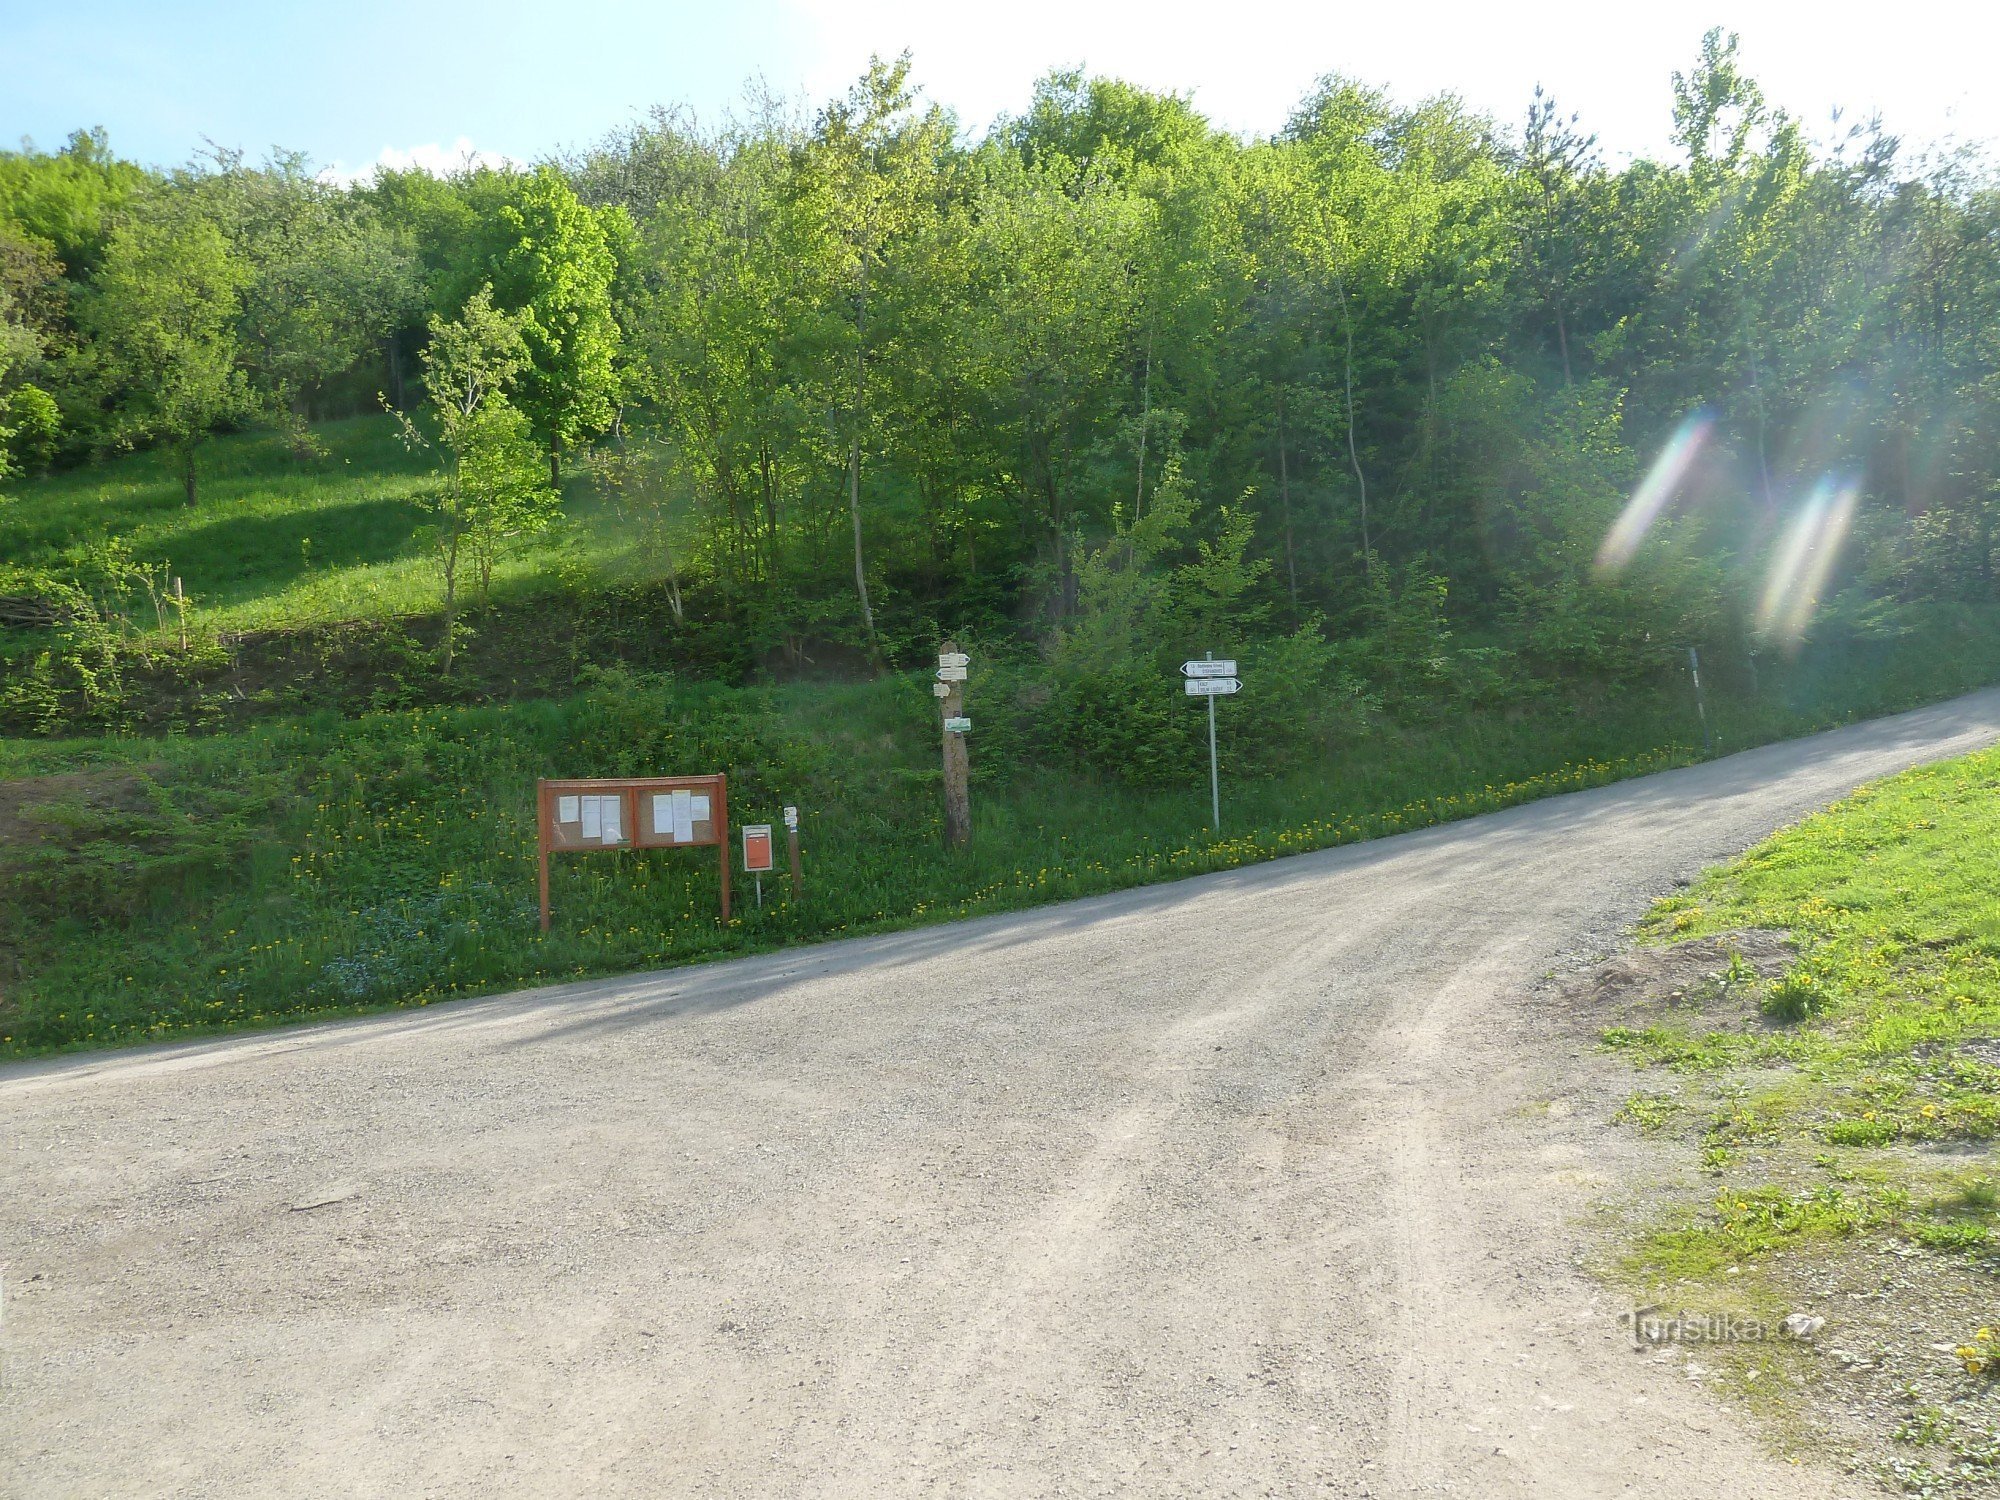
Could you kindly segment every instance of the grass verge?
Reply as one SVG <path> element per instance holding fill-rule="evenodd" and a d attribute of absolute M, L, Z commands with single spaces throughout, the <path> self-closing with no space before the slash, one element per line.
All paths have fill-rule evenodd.
<path fill-rule="evenodd" d="M 1705 1348 L 1702 1368 L 1771 1417 L 1791 1442 L 1828 1448 L 1907 1494 L 1990 1495 L 2000 1484 L 2000 1015 L 2000 750 L 1910 771 L 1860 791 L 1658 905 L 1641 929 L 1646 940 L 1701 959 L 1700 973 L 1631 997 L 1601 1041 L 1641 1070 L 1644 1081 L 1619 1113 L 1620 1124 L 1683 1142 L 1710 1182 L 1700 1200 L 1662 1206 L 1629 1246 L 1620 1269 L 1642 1301 L 1769 1334 Z"/>

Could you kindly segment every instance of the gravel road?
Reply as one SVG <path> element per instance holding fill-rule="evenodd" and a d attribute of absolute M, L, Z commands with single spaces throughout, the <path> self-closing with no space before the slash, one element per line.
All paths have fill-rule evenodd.
<path fill-rule="evenodd" d="M 1780 1462 L 1679 1372 L 1632 1356 L 1613 1299 L 1577 1270 L 1584 1212 L 1621 1170 L 1615 1136 L 1563 1104 L 1592 1059 L 1549 1018 L 1542 979 L 1608 953 L 1653 896 L 1867 779 L 2000 738 L 2000 690 L 1926 710 L 1416 834 L 1019 915 L 293 1031 L 0 1070 L 0 1250 L 7 1290 L 0 1351 L 0 1493 L 20 1497 L 139 1496 L 1817 1496 L 1848 1494 L 1839 1477 Z"/>

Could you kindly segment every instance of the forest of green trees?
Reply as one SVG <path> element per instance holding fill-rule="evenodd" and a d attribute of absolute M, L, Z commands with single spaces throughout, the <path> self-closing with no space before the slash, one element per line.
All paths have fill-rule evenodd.
<path fill-rule="evenodd" d="M 1739 70 L 1733 39 L 1716 33 L 1670 82 L 1677 158 L 1612 164 L 1557 102 L 1538 94 L 1517 123 L 1478 117 L 1447 97 L 1412 106 L 1330 75 L 1268 140 L 1218 131 L 1184 100 L 1070 72 L 1047 76 L 1024 112 L 978 133 L 920 99 L 906 60 L 882 63 L 816 113 L 765 100 L 714 130 L 665 110 L 590 149 L 517 171 L 385 172 L 346 186 L 281 153 L 259 164 L 220 149 L 167 173 L 122 160 L 100 133 L 0 156 L 0 442 L 16 478 L 139 446 L 168 454 L 192 504 L 214 433 L 275 424 L 310 464 L 318 419 L 390 409 L 441 461 L 430 529 L 447 598 L 593 484 L 634 518 L 674 617 L 725 621 L 757 653 L 837 646 L 857 661 L 912 661 L 943 632 L 1006 633 L 1093 683 L 1179 652 L 1262 637 L 1309 674 L 1358 639 L 1414 679 L 1439 671 L 1631 679 L 1693 644 L 1735 657 L 1830 629 L 1894 629 L 1898 609 L 1991 600 L 2000 448 L 2000 186 L 1970 154 L 1913 155 L 1865 123 L 1820 146 Z M 1440 665 L 1448 621 L 1461 645 Z"/>

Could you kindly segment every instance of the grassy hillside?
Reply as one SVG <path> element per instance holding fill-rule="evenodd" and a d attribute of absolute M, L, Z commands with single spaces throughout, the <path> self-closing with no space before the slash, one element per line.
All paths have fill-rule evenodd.
<path fill-rule="evenodd" d="M 1732 1387 L 1790 1420 L 1802 1441 L 1854 1450 L 1908 1493 L 1987 1495 L 2000 1471 L 2000 1151 L 2000 807 L 2000 751 L 1918 769 L 1861 791 L 1658 906 L 1647 930 L 1660 941 L 1713 940 L 1726 952 L 1761 931 L 1789 934 L 1793 958 L 1763 974 L 1739 958 L 1604 1037 L 1643 1071 L 1623 1117 L 1636 1127 L 1686 1141 L 1711 1178 L 1705 1206 L 1666 1212 L 1633 1250 L 1628 1266 L 1646 1302 L 1774 1325 L 1792 1311 L 1827 1320 L 1816 1338 L 1705 1348 Z"/>
<path fill-rule="evenodd" d="M 575 481 L 567 533 L 509 557 L 454 676 L 442 677 L 434 648 L 437 583 L 418 540 L 424 467 L 372 418 L 323 428 L 329 456 L 301 463 L 266 434 L 218 440 L 199 507 L 185 507 L 175 478 L 146 454 L 23 485 L 0 509 L 0 542 L 10 560 L 40 565 L 118 537 L 137 560 L 171 563 L 196 601 L 187 652 L 143 610 L 96 670 L 100 701 L 56 732 L 0 741 L 0 1054 L 152 1038 L 659 964 L 1110 889 L 1411 827 L 1698 756 L 1705 743 L 1684 669 L 1619 683 L 1496 672 L 1493 651 L 1419 640 L 1422 689 L 1372 664 L 1364 642 L 1307 690 L 1291 682 L 1283 640 L 1243 647 L 1246 694 L 1221 706 L 1225 836 L 1208 833 L 1200 709 L 1168 674 L 1128 673 L 1078 697 L 1010 635 L 971 641 L 975 841 L 959 854 L 940 848 L 936 709 L 923 672 L 775 681 L 716 614 L 674 620 L 612 509 Z M 773 821 L 786 801 L 804 809 L 808 896 L 792 906 L 774 884 L 726 930 L 716 924 L 712 856 L 618 853 L 558 861 L 553 933 L 536 930 L 531 806 L 537 776 L 727 772 L 736 821 Z M 1784 661 L 1711 665 L 1708 712 L 1716 748 L 1728 749 L 1942 696 L 2000 676 L 2000 623 L 1962 610 Z M 60 631 L 0 631 L 17 664 L 62 645 Z"/>
<path fill-rule="evenodd" d="M 426 1000 L 515 982 L 613 972 L 1106 890 L 1407 828 L 1649 768 L 1686 752 L 1612 759 L 1630 724 L 1577 721 L 1551 739 L 1546 726 L 1489 723 L 1373 747 L 1349 762 L 1224 788 L 1230 837 L 1208 836 L 1205 785 L 1145 793 L 1055 770 L 1018 769 L 1004 780 L 975 773 L 975 840 L 963 854 L 941 848 L 934 705 L 921 680 L 898 676 L 863 684 L 740 690 L 626 678 L 565 701 L 314 718 L 221 737 L 7 744 L 0 753 L 15 807 L 0 806 L 0 839 L 22 904 L 0 1023 L 0 1053 L 143 1038 L 354 1007 Z M 736 820 L 774 822 L 785 801 L 803 808 L 807 898 L 795 906 L 772 880 L 759 911 L 745 881 L 731 927 L 718 925 L 713 853 L 619 853 L 559 858 L 553 882 L 554 932 L 539 934 L 534 903 L 532 787 L 537 775 L 701 772 L 726 770 Z"/>
<path fill-rule="evenodd" d="M 0 558 L 17 563 L 51 560 L 107 536 L 121 537 L 135 558 L 170 564 L 208 627 L 233 632 L 385 618 L 434 610 L 438 583 L 415 534 L 425 519 L 419 499 L 430 478 L 436 455 L 407 450 L 388 416 L 325 423 L 314 430 L 326 450 L 324 457 L 297 459 L 278 433 L 225 434 L 204 445 L 200 504 L 189 507 L 166 454 L 142 453 L 12 485 L 0 506 Z M 575 544 L 565 536 L 510 554 L 495 582 L 507 592 L 549 577 L 555 559 Z M 576 485 L 571 503 L 591 519 L 589 486 Z"/>

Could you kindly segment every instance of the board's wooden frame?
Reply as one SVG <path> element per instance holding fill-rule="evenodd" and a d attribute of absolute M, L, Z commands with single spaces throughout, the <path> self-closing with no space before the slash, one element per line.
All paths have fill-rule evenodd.
<path fill-rule="evenodd" d="M 684 848 L 714 845 L 719 851 L 721 920 L 727 925 L 731 910 L 731 868 L 725 775 L 713 775 L 630 778 L 542 779 L 537 782 L 537 836 L 538 882 L 541 931 L 548 932 L 551 924 L 549 873 L 550 854 L 633 849 Z M 558 799 L 565 796 L 598 796 L 615 795 L 621 799 L 621 823 L 630 834 L 617 844 L 581 845 L 559 840 Z M 683 841 L 660 836 L 641 817 L 644 797 L 678 790 L 706 794 L 712 799 L 708 834 Z"/>

